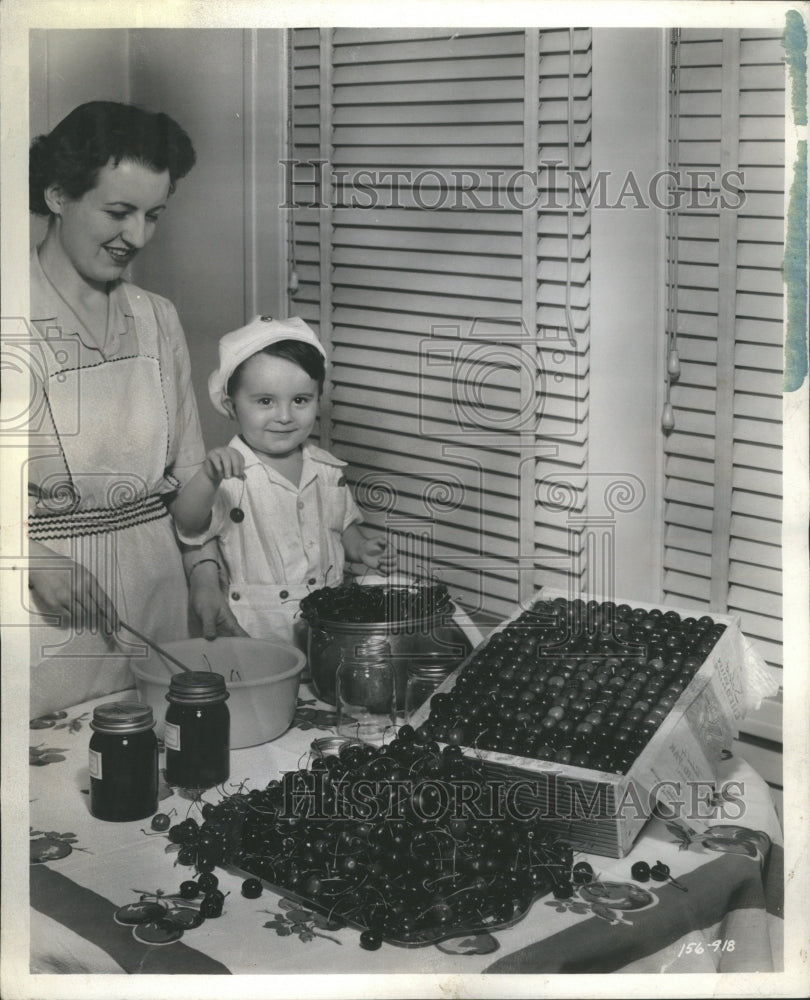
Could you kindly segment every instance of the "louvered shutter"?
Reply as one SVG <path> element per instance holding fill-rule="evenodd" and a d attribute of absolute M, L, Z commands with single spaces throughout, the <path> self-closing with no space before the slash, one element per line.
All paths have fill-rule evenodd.
<path fill-rule="evenodd" d="M 348 462 L 357 497 L 371 519 L 395 529 L 413 572 L 437 571 L 468 604 L 504 614 L 540 583 L 583 573 L 569 509 L 538 513 L 538 484 L 548 475 L 583 469 L 586 433 L 589 247 L 587 209 L 570 216 L 563 209 L 571 149 L 577 168 L 589 167 L 590 117 L 590 32 L 544 31 L 301 29 L 293 33 L 291 189 L 294 259 L 300 285 L 289 306 L 319 329 L 333 359 L 330 386 L 322 405 L 321 442 Z M 578 481 L 576 503 L 584 510 L 586 488 Z M 549 158 L 559 162 L 553 171 L 542 166 Z"/>
<path fill-rule="evenodd" d="M 732 179 L 725 190 L 715 182 L 712 190 L 729 201 L 728 209 L 684 208 L 677 218 L 677 283 L 678 345 L 683 373 L 671 389 L 676 425 L 666 442 L 664 590 L 667 601 L 740 614 L 744 631 L 775 670 L 782 671 L 781 557 L 783 312 L 782 267 L 784 235 L 784 54 L 779 33 L 753 29 L 729 31 L 686 29 L 680 35 L 680 90 L 678 109 L 679 171 L 741 172 L 741 180 Z M 733 189 L 741 188 L 744 200 L 737 208 Z"/>

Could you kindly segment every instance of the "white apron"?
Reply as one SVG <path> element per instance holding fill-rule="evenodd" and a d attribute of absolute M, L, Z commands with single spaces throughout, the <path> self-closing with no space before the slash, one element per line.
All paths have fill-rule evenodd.
<path fill-rule="evenodd" d="M 139 354 L 70 370 L 60 368 L 59 358 L 49 351 L 47 396 L 64 461 L 60 472 L 53 472 L 38 482 L 41 499 L 29 521 L 29 536 L 90 569 L 114 603 L 122 619 L 160 642 L 188 637 L 188 605 L 186 581 L 171 519 L 159 495 L 173 488 L 165 473 L 173 418 L 163 393 L 157 347 L 159 332 L 153 309 L 146 296 L 125 288 L 136 326 Z M 132 686 L 129 659 L 147 653 L 141 644 L 103 635 L 96 627 L 77 632 L 47 611 L 31 590 L 31 713 L 37 715 Z"/>

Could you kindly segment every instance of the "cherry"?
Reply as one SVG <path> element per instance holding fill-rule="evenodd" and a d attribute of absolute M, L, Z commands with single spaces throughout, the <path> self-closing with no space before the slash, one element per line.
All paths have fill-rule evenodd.
<path fill-rule="evenodd" d="M 207 894 L 203 899 L 200 905 L 200 912 L 203 917 L 208 918 L 215 918 L 220 916 L 223 908 L 224 897 L 221 893 L 216 896 L 212 894 Z"/>
<path fill-rule="evenodd" d="M 376 930 L 367 929 L 360 934 L 360 945 L 363 949 L 371 951 L 377 950 L 381 947 L 382 941 L 382 934 Z"/>
<path fill-rule="evenodd" d="M 218 887 L 218 880 L 217 876 L 210 872 L 207 872 L 199 875 L 197 882 L 200 890 L 205 893 L 209 893 L 210 892 Z"/>
<path fill-rule="evenodd" d="M 574 865 L 572 872 L 573 880 L 575 884 L 587 884 L 593 880 L 594 872 L 592 866 L 587 862 L 579 862 Z"/>
<path fill-rule="evenodd" d="M 171 824 L 170 817 L 164 813 L 156 813 L 152 818 L 150 825 L 153 830 L 158 831 L 163 831 L 168 830 Z"/>
<path fill-rule="evenodd" d="M 650 870 L 651 877 L 656 881 L 665 881 L 669 880 L 673 885 L 683 891 L 688 891 L 687 888 L 671 876 L 669 866 L 659 860 Z"/>
<path fill-rule="evenodd" d="M 553 887 L 552 892 L 555 898 L 562 900 L 570 898 L 573 894 L 574 891 L 572 883 L 568 881 L 563 881 L 561 882 L 557 882 Z"/>
<path fill-rule="evenodd" d="M 189 845 L 183 845 L 177 853 L 177 863 L 184 866 L 191 866 L 195 864 L 196 854 L 196 848 Z"/>
<path fill-rule="evenodd" d="M 631 875 L 636 881 L 643 882 L 649 881 L 651 876 L 651 869 L 648 863 L 643 861 L 638 861 L 631 866 Z"/>
<path fill-rule="evenodd" d="M 190 880 L 186 880 L 181 883 L 180 888 L 180 894 L 183 899 L 194 899 L 200 894 L 200 886 L 196 881 Z"/>
<path fill-rule="evenodd" d="M 245 897 L 251 899 L 259 898 L 264 890 L 261 882 L 258 878 L 252 877 L 244 880 L 241 887 L 241 894 Z"/>

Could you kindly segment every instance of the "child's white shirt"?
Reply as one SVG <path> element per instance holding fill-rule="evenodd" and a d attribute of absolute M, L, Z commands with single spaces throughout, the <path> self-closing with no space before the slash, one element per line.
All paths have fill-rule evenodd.
<path fill-rule="evenodd" d="M 308 591 L 342 582 L 345 559 L 342 541 L 343 530 L 363 518 L 342 472 L 346 463 L 310 443 L 304 444 L 302 471 L 298 487 L 265 463 L 237 435 L 228 444 L 245 457 L 244 479 L 225 479 L 217 490 L 209 529 L 198 534 L 177 533 L 183 541 L 195 546 L 217 536 L 228 574 L 230 606 L 241 625 L 253 637 L 267 637 L 262 633 L 292 630 L 299 601 Z M 245 515 L 236 523 L 230 514 L 236 508 Z"/>

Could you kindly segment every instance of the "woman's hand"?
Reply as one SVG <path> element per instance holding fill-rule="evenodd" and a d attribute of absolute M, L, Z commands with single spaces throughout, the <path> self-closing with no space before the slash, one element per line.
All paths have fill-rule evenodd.
<path fill-rule="evenodd" d="M 45 608 L 60 615 L 60 625 L 72 627 L 76 631 L 112 634 L 119 630 L 118 614 L 112 601 L 93 574 L 85 567 L 66 556 L 59 555 L 40 542 L 29 541 L 31 564 L 28 574 L 29 585 Z"/>
<path fill-rule="evenodd" d="M 192 561 L 189 570 L 189 597 L 191 606 L 200 620 L 204 639 L 212 640 L 219 636 L 247 636 L 248 634 L 239 624 L 229 606 L 226 595 L 220 586 L 218 561 L 210 556 L 198 556 L 196 562 Z"/>

